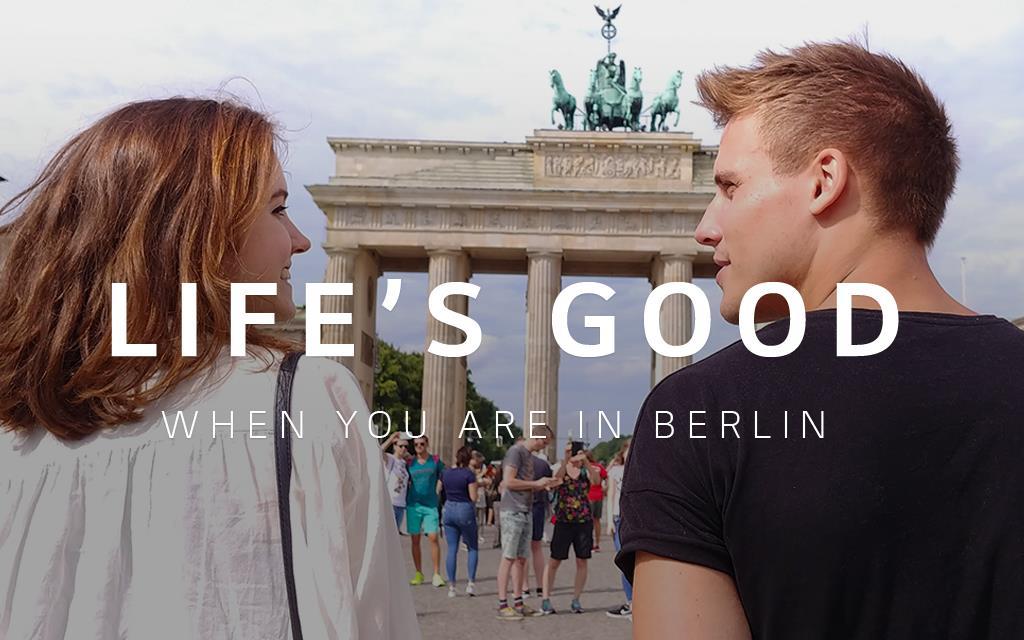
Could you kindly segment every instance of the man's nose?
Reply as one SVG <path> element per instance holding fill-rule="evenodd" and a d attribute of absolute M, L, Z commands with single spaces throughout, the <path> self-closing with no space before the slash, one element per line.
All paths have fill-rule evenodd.
<path fill-rule="evenodd" d="M 695 237 L 698 242 L 703 245 L 714 247 L 721 241 L 722 237 L 720 228 L 709 205 L 695 231 Z"/>

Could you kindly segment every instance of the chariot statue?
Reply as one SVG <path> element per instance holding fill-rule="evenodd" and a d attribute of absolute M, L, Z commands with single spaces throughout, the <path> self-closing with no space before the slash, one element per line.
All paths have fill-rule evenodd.
<path fill-rule="evenodd" d="M 577 112 L 581 117 L 583 130 L 592 131 L 610 131 L 621 128 L 630 131 L 668 131 L 667 118 L 674 112 L 676 116 L 674 126 L 679 126 L 679 109 L 678 90 L 681 85 L 682 72 L 678 71 L 671 77 L 664 91 L 655 97 L 648 108 L 644 110 L 644 97 L 641 88 L 643 73 L 640 67 L 634 67 L 627 86 L 626 63 L 611 50 L 611 41 L 618 32 L 613 22 L 622 7 L 604 10 L 595 5 L 595 9 L 604 22 L 601 32 L 609 46 L 606 55 L 598 59 L 590 73 L 582 109 L 578 108 L 576 98 L 567 91 L 560 73 L 553 69 L 549 72 L 551 86 L 554 92 L 551 111 L 551 124 L 561 129 L 571 130 L 575 128 Z M 649 113 L 650 127 L 641 124 L 641 116 Z M 556 112 L 561 114 L 561 123 L 556 122 Z"/>

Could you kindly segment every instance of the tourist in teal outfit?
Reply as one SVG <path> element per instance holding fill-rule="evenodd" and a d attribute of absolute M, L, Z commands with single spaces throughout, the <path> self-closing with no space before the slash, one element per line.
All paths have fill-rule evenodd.
<path fill-rule="evenodd" d="M 407 462 L 410 480 L 407 498 L 406 523 L 408 532 L 411 536 L 413 560 L 416 572 L 409 584 L 418 585 L 423 583 L 420 537 L 425 534 L 430 542 L 433 571 L 432 584 L 436 587 L 442 587 L 447 584 L 440 574 L 440 547 L 438 538 L 439 524 L 438 497 L 441 475 L 444 469 L 444 465 L 437 455 L 431 455 L 428 448 L 430 442 L 425 434 L 414 439 L 414 456 Z"/>

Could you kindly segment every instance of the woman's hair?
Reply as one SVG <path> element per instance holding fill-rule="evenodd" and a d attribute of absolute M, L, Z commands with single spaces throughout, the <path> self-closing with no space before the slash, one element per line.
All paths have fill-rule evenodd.
<path fill-rule="evenodd" d="M 462 446 L 456 453 L 456 467 L 467 467 L 474 451 L 468 446 Z"/>
<path fill-rule="evenodd" d="M 242 241 L 269 199 L 268 184 L 277 162 L 279 139 L 275 126 L 265 115 L 231 100 L 173 98 L 127 104 L 73 137 L 54 156 L 34 182 L 0 209 L 0 216 L 20 210 L 18 217 L 2 230 L 14 240 L 0 270 L 0 422 L 7 430 L 26 431 L 39 426 L 68 441 L 81 438 L 101 429 L 140 419 L 144 406 L 168 393 L 180 382 L 211 366 L 230 337 L 230 286 Z M 156 357 L 112 357 L 112 282 L 128 284 L 127 341 L 156 343 Z M 197 357 L 181 356 L 181 283 L 197 283 Z M 289 350 L 295 345 L 249 327 L 246 340 L 250 348 Z"/>
<path fill-rule="evenodd" d="M 406 448 L 407 453 L 411 447 L 411 442 L 407 439 L 399 438 L 388 447 L 385 452 L 394 454 L 399 443 L 403 443 Z"/>

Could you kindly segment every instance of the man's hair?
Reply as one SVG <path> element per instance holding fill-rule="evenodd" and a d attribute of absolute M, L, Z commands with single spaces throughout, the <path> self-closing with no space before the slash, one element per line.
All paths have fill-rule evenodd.
<path fill-rule="evenodd" d="M 549 436 L 553 438 L 554 434 L 553 430 L 547 423 L 542 425 L 537 425 L 538 428 L 534 429 L 532 433 L 534 437 L 533 439 L 540 439 Z M 524 431 L 524 438 L 529 438 L 528 431 Z"/>
<path fill-rule="evenodd" d="M 893 56 L 871 52 L 857 42 L 808 43 L 780 54 L 767 49 L 756 56 L 756 62 L 748 67 L 717 67 L 698 76 L 696 84 L 700 100 L 695 103 L 710 110 L 717 125 L 723 126 L 734 117 L 756 114 L 760 119 L 760 131 L 776 172 L 789 176 L 805 168 L 820 150 L 832 146 L 847 155 L 854 170 L 866 179 L 863 184 L 881 229 L 910 228 L 924 245 L 931 246 L 941 224 L 947 200 L 952 194 L 959 164 L 956 145 L 944 107 L 928 88 L 921 76 Z"/>

